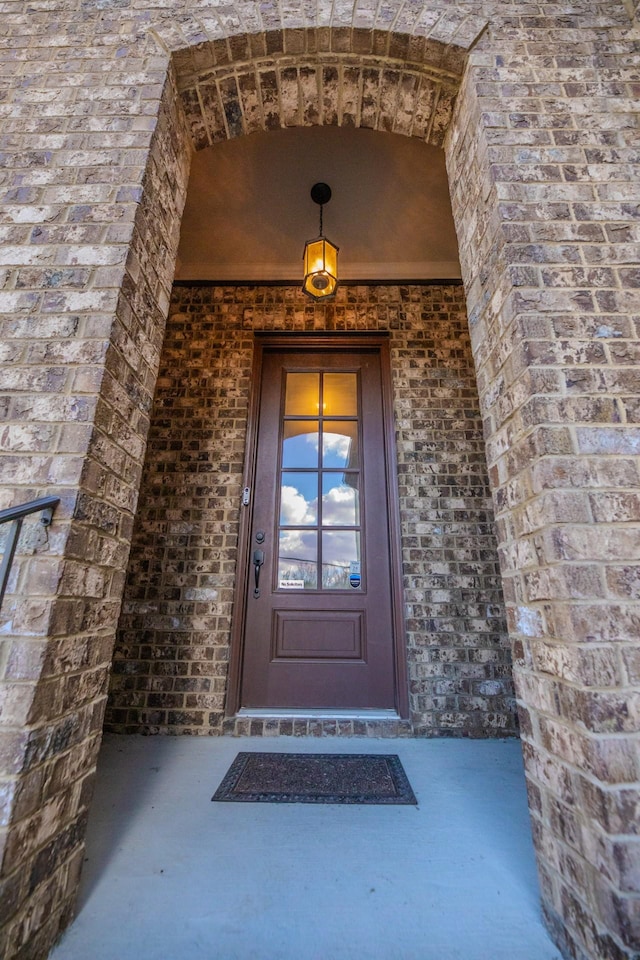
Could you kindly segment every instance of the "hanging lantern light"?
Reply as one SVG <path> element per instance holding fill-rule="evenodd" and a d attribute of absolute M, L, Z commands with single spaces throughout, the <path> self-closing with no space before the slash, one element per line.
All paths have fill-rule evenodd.
<path fill-rule="evenodd" d="M 304 277 L 302 288 L 305 293 L 315 300 L 325 300 L 335 296 L 338 287 L 337 266 L 338 248 L 323 235 L 323 205 L 331 199 L 331 189 L 326 183 L 316 183 L 311 190 L 311 197 L 314 202 L 320 205 L 320 217 L 319 236 L 315 239 L 306 242 L 303 255 Z"/>

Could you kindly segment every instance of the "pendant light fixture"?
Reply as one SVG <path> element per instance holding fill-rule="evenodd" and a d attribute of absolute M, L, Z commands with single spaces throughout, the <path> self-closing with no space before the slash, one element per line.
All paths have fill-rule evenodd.
<path fill-rule="evenodd" d="M 331 199 L 331 189 L 326 183 L 316 183 L 311 190 L 311 199 L 320 206 L 319 227 L 319 236 L 315 239 L 306 241 L 303 254 L 304 276 L 302 288 L 305 293 L 316 301 L 326 300 L 335 296 L 338 287 L 337 266 L 338 247 L 329 241 L 323 234 L 323 205 Z"/>

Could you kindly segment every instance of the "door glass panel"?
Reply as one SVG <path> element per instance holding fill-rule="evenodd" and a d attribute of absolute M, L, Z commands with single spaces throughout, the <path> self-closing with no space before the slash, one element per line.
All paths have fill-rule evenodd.
<path fill-rule="evenodd" d="M 360 560 L 361 548 L 360 515 L 361 511 L 358 388 L 358 373 L 321 372 L 286 373 L 282 435 L 282 453 L 279 478 L 278 590 L 312 589 L 347 590 L 360 588 Z M 318 566 L 321 559 L 322 571 L 319 579 Z"/>
<path fill-rule="evenodd" d="M 360 587 L 360 534 L 356 531 L 343 531 L 322 532 L 322 588 L 327 589 L 348 589 Z"/>
<path fill-rule="evenodd" d="M 323 387 L 323 407 L 322 412 L 324 416 L 357 416 L 357 373 L 325 373 Z"/>
<path fill-rule="evenodd" d="M 283 468 L 317 468 L 319 452 L 319 425 L 317 421 L 292 420 L 284 422 L 283 437 Z"/>
<path fill-rule="evenodd" d="M 326 526 L 355 526 L 359 524 L 359 479 L 357 474 L 331 473 L 324 473 L 322 483 L 322 523 Z"/>
<path fill-rule="evenodd" d="M 317 532 L 301 529 L 281 531 L 279 537 L 278 582 L 278 587 L 282 589 L 317 589 Z"/>
<path fill-rule="evenodd" d="M 328 468 L 358 468 L 359 462 L 357 421 L 325 421 L 323 429 L 323 467 Z"/>
<path fill-rule="evenodd" d="M 315 525 L 317 521 L 318 473 L 283 472 L 281 484 L 280 517 L 280 526 L 290 526 Z"/>
<path fill-rule="evenodd" d="M 286 377 L 285 406 L 285 416 L 318 416 L 320 408 L 320 375 L 316 373 L 288 373 Z"/>

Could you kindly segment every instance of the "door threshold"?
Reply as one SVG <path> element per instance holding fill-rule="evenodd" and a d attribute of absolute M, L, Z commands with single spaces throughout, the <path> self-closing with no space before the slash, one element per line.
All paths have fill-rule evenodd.
<path fill-rule="evenodd" d="M 296 708 L 240 708 L 235 716 L 239 718 L 281 719 L 356 720 L 372 721 L 379 720 L 401 720 L 399 714 L 393 709 L 320 709 Z"/>

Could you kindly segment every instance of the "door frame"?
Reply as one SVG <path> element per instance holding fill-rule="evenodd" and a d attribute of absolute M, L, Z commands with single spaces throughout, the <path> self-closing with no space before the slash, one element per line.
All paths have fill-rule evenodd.
<path fill-rule="evenodd" d="M 403 614 L 402 566 L 395 433 L 389 342 L 389 334 L 384 332 L 330 333 L 301 332 L 284 334 L 257 330 L 254 334 L 254 350 L 245 453 L 245 463 L 242 485 L 250 490 L 249 503 L 241 505 L 234 600 L 232 612 L 230 658 L 225 715 L 231 717 L 237 715 L 240 705 L 245 626 L 249 586 L 249 567 L 253 513 L 253 491 L 255 483 L 263 360 L 266 351 L 291 350 L 322 350 L 375 349 L 379 353 L 381 370 L 385 475 L 387 495 L 388 532 L 390 549 L 391 591 L 395 705 L 399 718 L 408 719 L 409 713 L 406 631 Z"/>

